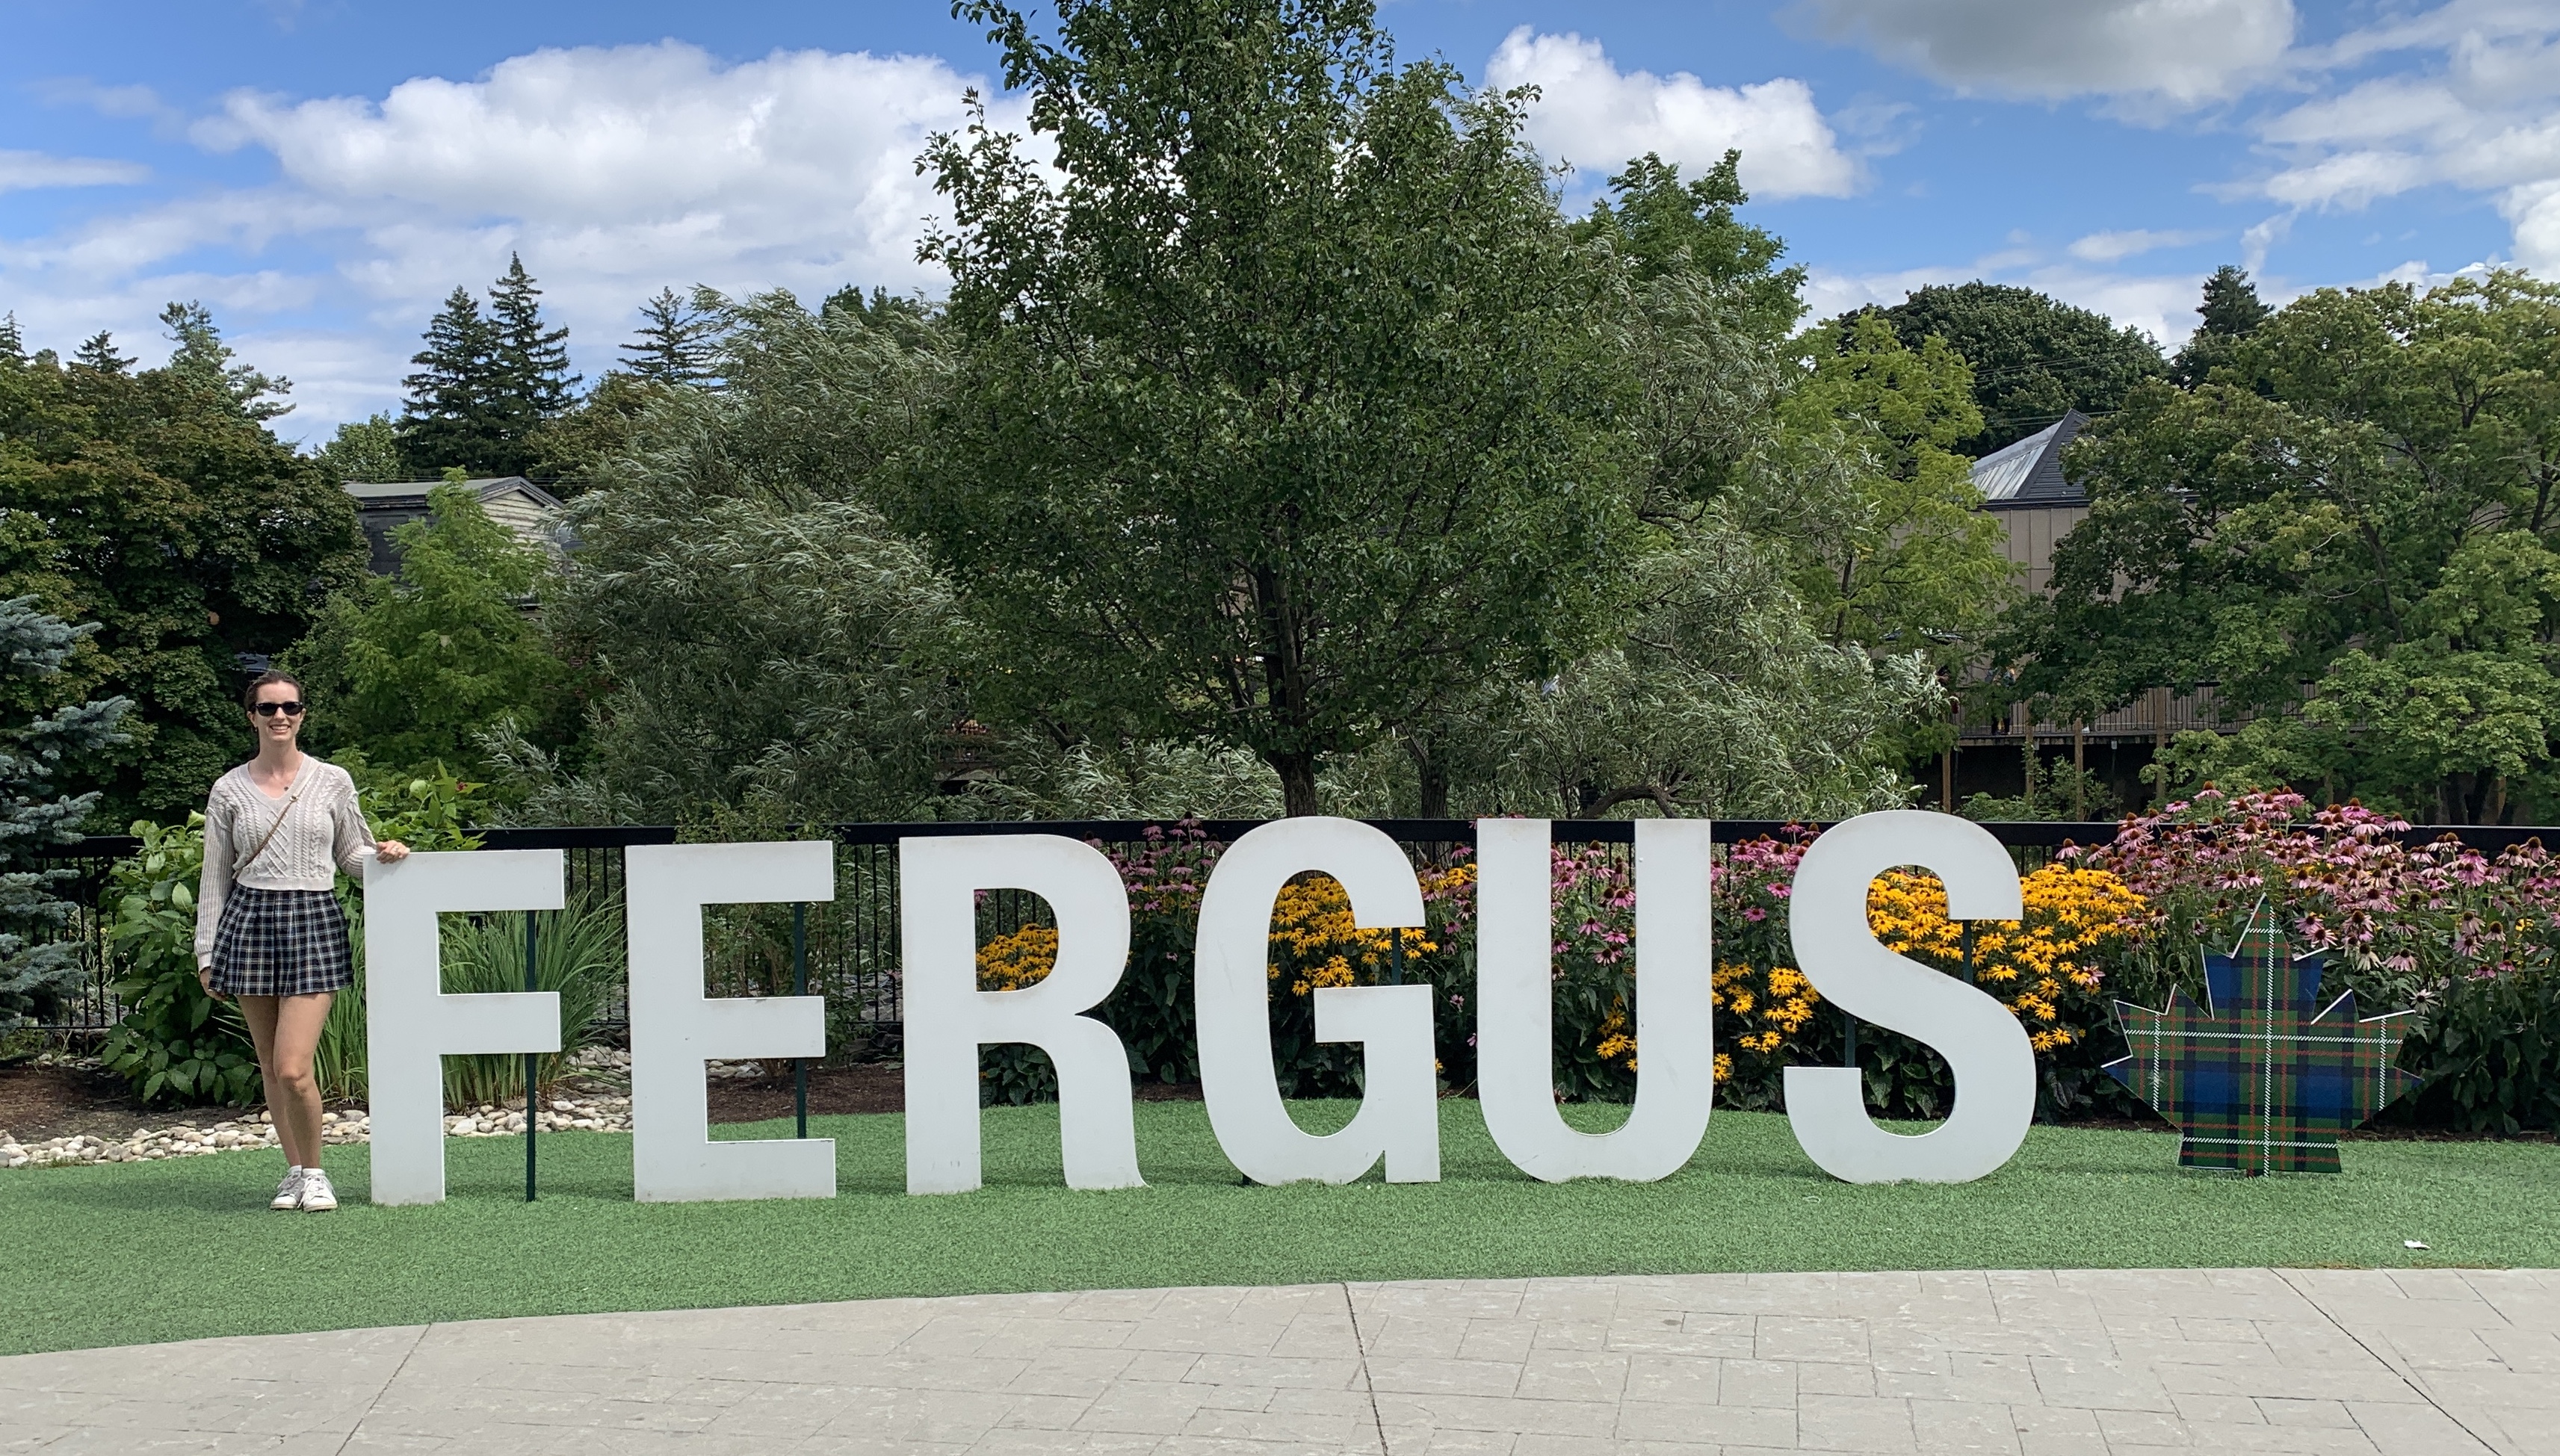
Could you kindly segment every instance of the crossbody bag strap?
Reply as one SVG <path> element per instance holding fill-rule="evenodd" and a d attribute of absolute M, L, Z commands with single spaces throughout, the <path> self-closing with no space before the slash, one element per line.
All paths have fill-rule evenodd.
<path fill-rule="evenodd" d="M 235 879 L 254 864 L 272 842 L 290 810 L 302 795 L 305 786 L 298 785 L 287 797 L 267 831 L 247 858 L 236 863 L 233 873 Z"/>

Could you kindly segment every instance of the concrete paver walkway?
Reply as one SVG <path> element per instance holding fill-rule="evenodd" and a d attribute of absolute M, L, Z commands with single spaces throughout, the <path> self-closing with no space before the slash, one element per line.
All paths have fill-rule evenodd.
<path fill-rule="evenodd" d="M 919 1452 L 1334 1453 L 1860 1452 L 2130 1453 L 2157 1449 L 2367 1453 L 2560 1453 L 2560 1272 L 2258 1270 L 1724 1275 L 1070 1293 L 520 1319 L 0 1358 L 0 1451 L 87 1452 L 824 1453 Z"/>

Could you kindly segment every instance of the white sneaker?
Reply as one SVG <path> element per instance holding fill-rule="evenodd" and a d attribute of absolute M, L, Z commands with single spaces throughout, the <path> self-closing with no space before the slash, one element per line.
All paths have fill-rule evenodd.
<path fill-rule="evenodd" d="M 277 1211 L 292 1211 L 299 1207 L 302 1195 L 305 1172 L 301 1167 L 291 1167 L 279 1184 L 270 1204 L 270 1209 Z"/>
<path fill-rule="evenodd" d="M 322 1169 L 305 1169 L 300 1190 L 299 1208 L 305 1212 L 322 1212 L 335 1211 L 339 1206 L 329 1179 Z"/>

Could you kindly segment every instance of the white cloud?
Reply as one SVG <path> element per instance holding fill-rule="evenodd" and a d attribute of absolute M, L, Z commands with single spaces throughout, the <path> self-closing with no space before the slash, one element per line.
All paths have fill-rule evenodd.
<path fill-rule="evenodd" d="M 1828 318 L 1860 306 L 1900 304 L 1910 292 L 1925 286 L 1958 284 L 1976 279 L 2032 287 L 2067 303 L 2106 315 L 2119 325 L 2141 329 L 2169 351 L 2179 347 L 2198 322 L 2195 312 L 2204 276 L 2202 271 L 2122 272 L 2055 261 L 2038 247 L 2016 246 L 1973 258 L 1966 262 L 1869 273 L 1852 273 L 1816 266 L 1810 270 L 1805 294 L 1811 319 Z M 2291 296 L 2287 289 L 2261 278 L 2262 295 L 2278 304 Z M 2203 235 L 2152 234 L 2154 238 L 2184 237 L 2200 242 Z"/>
<path fill-rule="evenodd" d="M 53 156 L 33 151 L 0 149 L 0 192 L 46 188 L 101 186 L 138 183 L 148 178 L 149 170 L 139 164 L 120 160 Z"/>
<path fill-rule="evenodd" d="M 1932 266 L 1867 273 L 1845 272 L 1817 265 L 1810 267 L 1804 292 L 1808 321 L 1821 321 L 1857 308 L 1873 305 L 1887 306 L 1903 302 L 1909 293 L 1925 286 L 1958 284 L 1981 275 L 1982 269 L 1972 266 Z"/>
<path fill-rule="evenodd" d="M 133 345 L 156 333 L 149 322 L 168 299 L 203 296 L 258 366 L 296 378 L 297 421 L 324 423 L 397 405 L 398 380 L 427 315 L 456 283 L 482 289 L 519 251 L 592 376 L 632 328 L 636 304 L 663 286 L 704 283 L 736 292 L 784 285 L 810 298 L 844 284 L 932 287 L 939 275 L 916 261 L 913 249 L 937 199 L 913 166 L 927 133 L 965 125 L 964 90 L 974 82 L 938 59 L 799 50 L 730 66 L 688 44 L 540 51 L 506 60 L 476 80 L 411 79 L 379 97 L 290 98 L 236 91 L 190 129 L 202 146 L 271 152 L 281 175 L 271 184 L 188 196 L 0 248 L 0 285 L 36 338 L 40 320 L 60 318 L 77 337 L 105 324 Z M 210 247 L 249 257 L 286 241 L 302 241 L 335 258 L 331 271 L 240 275 L 292 281 L 245 287 L 166 270 Z M 299 309 L 319 295 L 373 327 L 341 336 L 257 316 L 266 308 Z M 1022 107 L 1000 102 L 993 120 L 1019 128 Z M 0 187 L 17 155 L 0 152 Z"/>
<path fill-rule="evenodd" d="M 379 101 L 342 96 L 293 103 L 238 92 L 196 132 L 210 146 L 257 145 L 273 152 L 291 184 L 362 219 L 373 252 L 353 272 L 385 297 L 443 289 L 518 250 L 565 294 L 595 294 L 670 281 L 820 286 L 855 280 L 900 287 L 928 280 L 912 250 L 933 195 L 912 165 L 928 132 L 961 125 L 964 80 L 936 59 L 790 51 L 725 69 L 697 47 L 672 42 L 611 49 L 546 50 L 505 61 L 480 81 L 409 80 Z"/>
<path fill-rule="evenodd" d="M 2166 247 L 2178 247 L 2213 240 L 2222 235 L 2211 231 L 2175 230 L 2171 231 L 2126 230 L 2090 234 L 2072 243 L 2067 250 L 2073 256 L 2089 262 L 2110 263 L 2145 252 Z"/>
<path fill-rule="evenodd" d="M 1841 149 L 1804 81 L 1786 78 L 1735 87 L 1710 86 L 1686 72 L 1662 78 L 1645 71 L 1620 73 L 1598 42 L 1575 35 L 1535 34 L 1525 25 L 1511 33 L 1488 62 L 1487 79 L 1494 87 L 1537 86 L 1541 95 L 1528 114 L 1527 135 L 1545 154 L 1586 170 L 1609 172 L 1646 152 L 1657 152 L 1694 175 L 1717 163 L 1728 148 L 1740 148 L 1742 183 L 1758 197 L 1846 196 L 1858 186 L 1858 167 Z"/>
<path fill-rule="evenodd" d="M 2490 195 L 2513 228 L 2515 258 L 2530 268 L 2560 270 L 2560 213 L 2551 200 L 2560 193 L 2560 12 L 2491 0 L 2459 0 L 2419 16 L 2347 35 L 2312 58 L 2321 65 L 2353 65 L 2390 52 L 2419 51 L 2441 58 L 2418 71 L 2366 80 L 2340 92 L 2293 105 L 2261 122 L 2258 135 L 2280 164 L 2251 186 L 2258 194 L 2297 211 L 2350 211 L 2421 188 L 2444 184 Z"/>
<path fill-rule="evenodd" d="M 2296 20 L 2291 0 L 1796 0 L 1790 13 L 1830 39 L 1854 41 L 1887 61 L 1968 91 L 2052 98 L 2093 93 L 2188 105 L 2231 97 L 2274 70 L 2292 42 Z"/>

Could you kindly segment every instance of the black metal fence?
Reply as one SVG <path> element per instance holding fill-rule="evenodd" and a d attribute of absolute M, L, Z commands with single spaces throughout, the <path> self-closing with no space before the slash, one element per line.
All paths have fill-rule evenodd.
<path fill-rule="evenodd" d="M 807 988 L 827 998 L 831 1047 L 892 1044 L 900 1025 L 896 845 L 903 838 L 1048 833 L 1124 850 L 1177 835 L 1209 843 L 1233 841 L 1263 821 L 1055 821 L 838 825 L 823 832 L 837 843 L 836 900 L 804 907 Z M 105 927 L 113 914 L 108 870 L 140 847 L 131 837 L 94 837 L 48 851 L 44 858 L 78 873 L 59 892 L 78 906 L 63 935 L 80 941 L 86 986 L 45 1030 L 72 1041 L 98 1037 L 124 1013 L 111 990 L 115 972 Z M 707 988 L 717 995 L 786 995 L 794 982 L 792 906 L 730 905 L 706 908 Z M 560 849 L 566 854 L 570 902 L 619 908 L 626 847 L 678 843 L 679 831 L 666 825 L 597 828 L 495 828 L 476 831 L 487 849 Z M 2012 851 L 2022 873 L 2042 866 L 2065 844 L 2093 846 L 2113 840 L 2116 824 L 2011 822 L 1984 826 Z M 1417 867 L 1443 866 L 1475 837 L 1471 821 L 1373 819 L 1372 824 L 1405 846 Z M 2489 855 L 2534 837 L 2560 844 L 2560 827 L 2429 827 L 2410 829 L 2403 838 L 2428 842 L 2450 833 Z M 992 936 L 1044 918 L 1044 908 L 1028 893 L 990 895 L 983 927 Z M 1556 821 L 1556 842 L 1633 847 L 1635 821 Z M 1777 821 L 1723 820 L 1713 824 L 1713 840 L 1727 845 L 1804 829 Z M 617 993 L 606 1019 L 619 1024 L 627 1009 Z"/>

